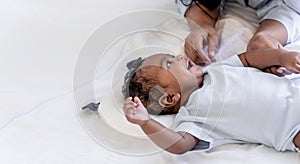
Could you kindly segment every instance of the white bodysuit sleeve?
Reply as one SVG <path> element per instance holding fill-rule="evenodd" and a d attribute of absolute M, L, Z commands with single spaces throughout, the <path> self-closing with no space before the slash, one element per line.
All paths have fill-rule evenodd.
<path fill-rule="evenodd" d="M 234 55 L 230 57 L 222 61 L 221 60 L 221 64 L 227 65 L 235 67 L 244 67 L 244 66 L 241 61 L 239 57 L 237 56 L 239 55 Z"/>
<path fill-rule="evenodd" d="M 288 36 L 287 43 L 296 42 L 294 41 L 300 40 L 300 4 L 298 0 L 275 0 L 271 1 L 263 7 L 257 10 L 257 14 L 261 19 L 260 21 L 267 19 L 270 19 L 278 21 L 282 23 L 285 27 L 288 33 Z"/>

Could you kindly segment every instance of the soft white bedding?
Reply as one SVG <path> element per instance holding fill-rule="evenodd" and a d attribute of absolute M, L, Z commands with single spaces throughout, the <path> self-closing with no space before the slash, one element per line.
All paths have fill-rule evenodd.
<path fill-rule="evenodd" d="M 150 9 L 160 9 L 178 12 L 173 0 L 157 0 L 147 1 L 129 0 L 123 1 L 119 0 L 113 1 L 93 0 L 89 1 L 77 0 L 64 0 L 60 1 L 54 0 L 37 1 L 31 0 L 19 0 L 13 1 L 3 0 L 0 7 L 1 26 L 0 31 L 0 72 L 2 76 L 0 86 L 0 100 L 1 104 L 0 117 L 0 163 L 65 163 L 174 163 L 228 163 L 232 164 L 251 163 L 295 164 L 300 162 L 299 154 L 291 152 L 279 152 L 261 145 L 252 144 L 234 145 L 226 145 L 208 152 L 192 151 L 182 155 L 173 155 L 160 150 L 145 137 L 136 135 L 135 131 L 129 134 L 123 129 L 123 134 L 116 128 L 105 123 L 111 121 L 110 115 L 104 118 L 96 112 L 78 110 L 78 106 L 92 101 L 94 97 L 84 93 L 85 86 L 73 86 L 73 77 L 77 59 L 83 46 L 94 31 L 111 19 L 122 14 L 137 10 Z M 254 29 L 255 28 L 237 18 L 229 16 L 227 20 L 220 23 L 219 29 L 236 29 L 234 30 L 220 30 L 223 37 L 229 40 L 222 40 L 222 46 L 228 48 L 220 50 L 224 57 L 233 53 L 241 52 Z M 103 72 L 99 69 L 95 74 L 95 97 L 100 100 L 109 99 L 106 95 L 111 92 L 111 86 L 109 72 Z M 187 34 L 188 29 L 183 19 L 169 20 L 164 24 L 157 24 L 157 28 L 175 33 L 182 38 Z M 151 40 L 158 44 L 163 44 L 165 40 L 156 40 L 163 33 L 146 40 L 147 32 L 134 36 L 127 48 L 128 53 L 132 48 L 148 44 Z M 74 102 L 73 87 L 83 91 L 81 102 Z M 181 46 L 176 46 L 175 52 L 182 52 Z M 180 39 L 175 39 L 172 45 L 180 44 Z M 123 103 L 118 101 L 111 104 L 113 105 Z M 121 79 L 123 75 L 113 77 Z M 174 46 L 168 48 L 173 51 Z M 109 100 L 102 104 L 109 104 Z M 107 66 L 110 65 L 108 57 Z M 114 117 L 118 119 L 122 117 Z"/>

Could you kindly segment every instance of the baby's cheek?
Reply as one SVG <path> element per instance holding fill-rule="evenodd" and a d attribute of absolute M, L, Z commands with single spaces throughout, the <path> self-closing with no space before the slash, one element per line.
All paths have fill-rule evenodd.
<path fill-rule="evenodd" d="M 197 65 L 196 65 L 191 68 L 190 69 L 191 72 L 197 77 L 201 77 L 203 75 L 203 71 L 201 67 Z"/>

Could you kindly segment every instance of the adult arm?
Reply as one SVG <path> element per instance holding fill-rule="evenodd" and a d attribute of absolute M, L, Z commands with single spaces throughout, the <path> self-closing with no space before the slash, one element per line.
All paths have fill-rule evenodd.
<path fill-rule="evenodd" d="M 176 132 L 167 128 L 158 122 L 150 118 L 146 109 L 143 105 L 139 99 L 139 98 L 135 97 L 133 103 L 132 98 L 127 98 L 124 103 L 123 110 L 125 114 L 128 121 L 135 124 L 139 125 L 147 136 L 157 145 L 163 149 L 171 153 L 177 154 L 181 154 L 186 152 L 190 150 L 195 147 L 198 142 L 197 138 L 188 133 L 182 132 Z"/>
<path fill-rule="evenodd" d="M 252 50 L 260 48 L 277 48 L 296 41 L 300 39 L 300 24 L 295 22 L 299 22 L 300 18 L 300 7 L 299 2 L 296 2 L 296 0 L 275 0 L 271 1 L 261 8 L 260 7 L 257 11 L 258 16 L 261 18 L 259 27 L 253 36 L 250 40 L 248 45 L 247 50 Z"/>
<path fill-rule="evenodd" d="M 262 48 L 281 48 L 286 44 L 287 40 L 288 34 L 286 29 L 282 23 L 275 20 L 267 19 L 261 22 L 257 30 L 249 41 L 248 45 L 247 46 L 247 51 L 249 51 Z"/>

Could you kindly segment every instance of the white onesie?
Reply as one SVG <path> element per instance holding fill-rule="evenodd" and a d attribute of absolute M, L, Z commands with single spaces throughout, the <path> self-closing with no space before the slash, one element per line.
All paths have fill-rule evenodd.
<path fill-rule="evenodd" d="M 204 83 L 202 87 L 191 94 L 186 105 L 182 106 L 175 118 L 174 127 L 175 131 L 183 131 L 187 132 L 201 140 L 195 149 L 200 149 L 207 150 L 213 147 L 229 143 L 260 143 L 274 148 L 279 151 L 291 150 L 295 152 L 295 146 L 293 143 L 293 139 L 300 130 L 300 88 L 294 85 L 293 81 L 284 77 L 278 77 L 272 74 L 266 73 L 254 68 L 244 67 L 237 55 L 221 62 L 214 63 L 204 69 L 208 74 L 204 76 Z"/>

